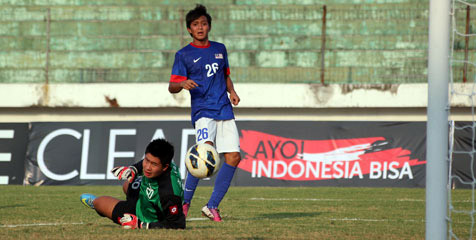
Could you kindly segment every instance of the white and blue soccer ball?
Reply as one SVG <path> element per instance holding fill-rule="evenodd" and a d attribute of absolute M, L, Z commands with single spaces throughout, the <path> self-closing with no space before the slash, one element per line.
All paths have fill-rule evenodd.
<path fill-rule="evenodd" d="M 187 152 L 185 160 L 185 164 L 189 172 L 194 176 L 201 179 L 210 177 L 214 175 L 218 170 L 220 166 L 221 161 L 218 153 L 214 147 L 209 144 L 205 143 L 199 143 L 201 144 L 196 144 L 191 147 Z"/>

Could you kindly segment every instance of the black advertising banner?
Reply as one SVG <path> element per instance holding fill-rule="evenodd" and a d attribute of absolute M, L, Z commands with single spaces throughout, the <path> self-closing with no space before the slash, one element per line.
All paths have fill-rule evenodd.
<path fill-rule="evenodd" d="M 242 159 L 232 183 L 236 186 L 370 186 L 393 187 L 424 187 L 425 175 L 425 152 L 426 122 L 327 122 L 305 121 L 237 121 L 240 137 Z M 184 177 L 186 172 L 183 161 L 186 151 L 195 141 L 193 129 L 189 121 L 139 121 L 135 122 L 79 122 L 33 123 L 31 128 L 27 156 L 25 183 L 29 184 L 72 185 L 95 184 L 120 184 L 109 172 L 114 166 L 129 165 L 142 158 L 146 146 L 153 138 L 164 137 L 174 144 L 176 153 L 174 160 Z M 214 181 L 201 181 L 201 185 L 211 185 Z"/>
<path fill-rule="evenodd" d="M 46 184 L 51 185 L 74 185 L 97 184 L 104 185 L 121 183 L 109 172 L 113 167 L 132 164 L 139 160 L 143 157 L 146 146 L 152 139 L 165 138 L 175 145 L 175 163 L 180 164 L 176 159 L 180 154 L 181 141 L 188 145 L 184 149 L 192 145 L 194 138 L 194 132 L 189 122 L 176 122 L 76 122 L 32 123 L 26 162 L 26 183 L 34 185 Z"/>
<path fill-rule="evenodd" d="M 28 143 L 28 123 L 0 123 L 0 184 L 22 184 L 24 179 L 25 159 L 26 150 Z"/>
<path fill-rule="evenodd" d="M 454 125 L 453 131 L 450 127 L 450 131 L 454 135 L 453 140 L 450 144 L 453 148 L 451 171 L 452 175 L 451 181 L 450 185 L 454 188 L 471 188 L 473 183 L 476 179 L 476 163 L 474 162 L 476 159 L 475 149 L 476 143 L 476 134 L 473 127 L 474 127 L 472 122 L 456 122 Z"/>
<path fill-rule="evenodd" d="M 243 159 L 239 166 L 241 170 L 236 177 L 237 185 L 294 186 L 350 186 L 420 187 L 424 186 L 425 174 L 425 145 L 426 127 L 424 122 L 303 122 L 240 122 L 241 136 L 240 141 Z"/>

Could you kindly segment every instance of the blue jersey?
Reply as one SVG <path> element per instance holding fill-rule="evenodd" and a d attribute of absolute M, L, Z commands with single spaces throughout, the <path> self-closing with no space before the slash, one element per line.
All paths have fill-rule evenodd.
<path fill-rule="evenodd" d="M 184 47 L 176 53 L 170 82 L 179 82 L 190 79 L 196 82 L 200 86 L 190 90 L 191 98 L 191 115 L 192 123 L 203 117 L 211 118 L 217 120 L 225 120 L 234 119 L 234 116 L 231 104 L 227 94 L 226 79 L 230 73 L 226 49 L 225 45 L 217 42 L 209 41 L 209 45 L 204 47 L 197 46 L 192 43 Z"/>

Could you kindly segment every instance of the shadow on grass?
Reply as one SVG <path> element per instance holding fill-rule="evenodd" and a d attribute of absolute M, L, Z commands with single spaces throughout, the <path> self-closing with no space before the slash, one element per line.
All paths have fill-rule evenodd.
<path fill-rule="evenodd" d="M 279 212 L 275 213 L 268 213 L 259 215 L 255 218 L 262 219 L 275 219 L 292 218 L 309 217 L 313 217 L 318 216 L 322 214 L 321 212 Z"/>
<path fill-rule="evenodd" d="M 248 238 L 237 238 L 234 240 L 246 240 L 244 239 L 248 240 L 252 239 L 253 240 L 263 240 L 268 238 L 258 237 L 250 237 Z"/>
<path fill-rule="evenodd" d="M 311 217 L 315 217 L 323 214 L 321 213 L 323 212 L 279 212 L 277 213 L 271 213 L 261 214 L 254 217 L 248 218 L 225 217 L 225 219 L 234 220 L 258 220 L 271 219 L 269 220 L 278 219 L 287 219 L 294 218 Z"/>
<path fill-rule="evenodd" d="M 193 229 L 207 229 L 214 228 L 213 224 L 217 225 L 216 224 L 216 223 L 209 221 L 207 222 L 209 222 L 213 225 L 199 226 L 189 226 L 191 225 L 187 223 L 186 230 Z"/>
<path fill-rule="evenodd" d="M 98 226 L 98 227 L 107 229 L 111 230 L 123 228 L 120 225 L 116 224 L 115 224 L 111 222 L 111 224 L 100 224 L 98 225 L 94 223 L 87 223 L 86 226 Z M 213 225 L 199 226 L 190 226 L 191 224 L 187 222 L 187 225 L 185 230 L 194 229 L 209 229 L 214 228 L 213 224 L 217 225 L 216 224 L 216 223 L 210 221 L 206 221 L 207 222 L 209 222 Z M 160 229 L 155 229 L 158 230 Z"/>
<path fill-rule="evenodd" d="M 103 229 L 109 229 L 122 228 L 121 225 L 114 223 L 112 221 L 109 223 L 97 223 L 91 222 L 83 224 L 86 226 L 92 226 L 97 227 Z"/>
<path fill-rule="evenodd" d="M 14 205 L 10 205 L 0 206 L 0 209 L 9 208 L 23 207 L 27 206 L 23 204 L 16 204 Z"/>

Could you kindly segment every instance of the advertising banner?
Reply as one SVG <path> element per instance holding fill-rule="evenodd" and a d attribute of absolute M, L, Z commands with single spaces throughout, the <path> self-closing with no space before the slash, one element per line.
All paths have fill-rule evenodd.
<path fill-rule="evenodd" d="M 180 164 L 179 156 L 184 155 L 180 153 L 182 141 L 186 145 L 183 149 L 185 149 L 194 142 L 194 132 L 189 122 L 76 122 L 32 123 L 29 141 L 29 147 L 26 160 L 26 183 L 39 185 L 43 184 L 54 185 L 74 185 L 97 184 L 104 185 L 121 183 L 109 172 L 114 166 L 128 166 L 142 159 L 146 146 L 152 139 L 165 138 L 175 145 L 175 161 Z"/>
<path fill-rule="evenodd" d="M 253 122 L 249 125 L 241 123 L 241 147 L 243 159 L 239 166 L 241 171 L 237 180 L 244 179 L 238 185 L 293 186 L 360 186 L 415 187 L 424 186 L 425 174 L 425 123 L 367 122 L 306 122 Z"/>
<path fill-rule="evenodd" d="M 28 143 L 28 123 L 0 123 L 0 184 L 21 184 L 23 183 L 25 167 L 25 156 Z"/>
<path fill-rule="evenodd" d="M 452 176 L 450 184 L 453 188 L 471 188 L 476 178 L 476 166 L 475 159 L 476 134 L 474 131 L 474 126 L 472 122 L 457 122 L 450 128 L 450 132 L 454 137 L 450 137 L 450 146 L 453 150 L 451 162 L 452 162 L 450 170 Z"/>
<path fill-rule="evenodd" d="M 425 179 L 425 152 L 426 122 L 327 122 L 305 121 L 236 121 L 240 133 L 241 161 L 232 183 L 236 186 L 340 186 L 423 187 Z M 148 143 L 154 138 L 167 138 L 175 147 L 175 163 L 179 166 L 182 177 L 186 177 L 186 169 L 183 161 L 187 149 L 195 143 L 194 131 L 189 121 L 138 121 L 136 122 L 76 122 L 32 123 L 29 139 L 25 180 L 26 184 L 71 185 L 96 184 L 120 184 L 109 171 L 115 166 L 131 164 L 141 159 Z M 201 185 L 211 185 L 214 181 L 201 181 Z"/>

